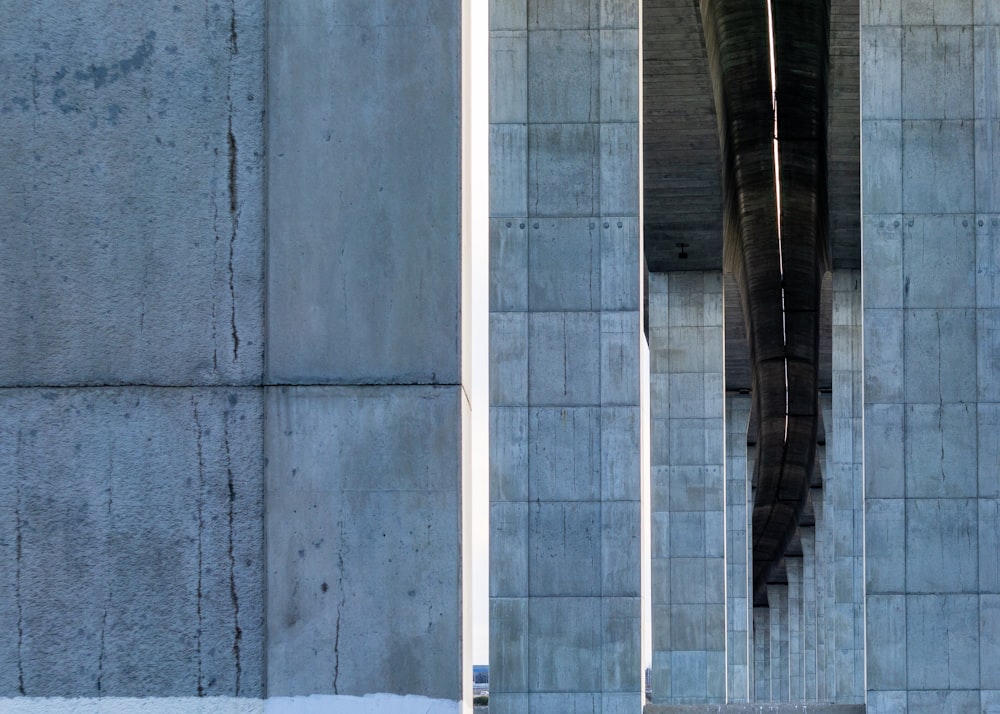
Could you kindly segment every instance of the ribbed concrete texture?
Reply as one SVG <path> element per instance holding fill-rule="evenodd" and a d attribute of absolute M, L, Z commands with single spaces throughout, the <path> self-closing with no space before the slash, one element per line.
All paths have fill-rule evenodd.
<path fill-rule="evenodd" d="M 196 4 L 63 3 L 0 2 L 0 194 L 0 416 L 0 697 L 212 696 L 259 697 L 264 693 L 262 452 L 263 192 L 263 2 Z"/>
<path fill-rule="evenodd" d="M 752 601 L 750 585 L 750 571 L 748 567 L 750 516 L 752 506 L 747 467 L 747 433 L 751 407 L 750 395 L 726 393 L 726 557 L 727 643 L 727 702 L 751 702 L 750 693 L 752 658 Z"/>
<path fill-rule="evenodd" d="M 865 507 L 868 708 L 871 713 L 988 711 L 995 707 L 1000 691 L 998 612 L 1000 605 L 1000 439 L 1000 366 L 997 337 L 1000 332 L 1000 121 L 1000 12 L 994 3 L 883 3 L 862 1 L 862 138 L 863 142 Z"/>
<path fill-rule="evenodd" d="M 640 611 L 640 543 L 639 286 L 638 1 L 564 2 L 491 1 L 490 100 L 491 202 L 490 208 L 491 628 L 490 713 L 515 714 L 531 711 L 633 712 L 641 708 Z"/>
<path fill-rule="evenodd" d="M 389 692 L 460 701 L 465 659 L 462 631 L 467 608 L 462 576 L 462 466 L 468 407 L 461 382 L 462 306 L 461 145 L 461 1 L 435 0 L 423 3 L 271 3 L 268 8 L 268 273 L 266 406 L 267 692 L 271 696 Z"/>
<path fill-rule="evenodd" d="M 653 702 L 682 703 L 724 702 L 726 698 L 726 580 L 725 465 L 722 306 L 722 273 L 693 271 L 650 274 L 649 283 L 650 353 L 653 662 Z"/>

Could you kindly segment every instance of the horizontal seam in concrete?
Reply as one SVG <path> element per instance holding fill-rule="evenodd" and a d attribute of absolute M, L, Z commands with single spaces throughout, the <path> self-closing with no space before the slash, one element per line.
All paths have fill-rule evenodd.
<path fill-rule="evenodd" d="M 217 383 L 164 384 L 131 382 L 129 383 L 116 383 L 44 384 L 0 385 L 0 393 L 4 390 L 62 390 L 148 388 L 153 389 L 251 389 L 295 387 L 357 388 L 410 387 L 461 388 L 465 391 L 465 385 L 461 383 L 421 382 L 409 382 L 405 383 L 387 382 L 354 383 L 346 382 L 330 382 L 316 383 L 290 382 L 221 384 Z"/>

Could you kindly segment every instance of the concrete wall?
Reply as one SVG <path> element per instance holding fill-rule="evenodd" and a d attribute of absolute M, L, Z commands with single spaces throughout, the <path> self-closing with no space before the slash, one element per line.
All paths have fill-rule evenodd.
<path fill-rule="evenodd" d="M 462 386 L 461 2 L 435 0 L 417 4 L 271 3 L 268 14 L 268 279 L 266 377 L 266 520 L 268 607 L 268 694 L 274 696 L 385 692 L 461 700 L 463 673 L 462 499 L 463 449 L 469 405 Z"/>
<path fill-rule="evenodd" d="M 491 713 L 508 714 L 565 708 L 598 712 L 631 712 L 641 707 L 640 607 L 639 222 L 638 0 L 566 3 L 493 0 L 490 4 L 491 296 L 491 593 Z"/>
<path fill-rule="evenodd" d="M 722 273 L 691 271 L 650 274 L 649 287 L 651 425 L 653 702 L 684 704 L 720 703 L 726 701 L 726 577 L 725 400 L 723 380 Z"/>
<path fill-rule="evenodd" d="M 1000 486 L 997 416 L 1000 411 L 1000 366 L 997 361 L 1000 194 L 997 186 L 999 17 L 994 3 L 874 3 L 862 2 L 862 56 L 866 550 L 867 664 L 868 712 L 989 711 L 1000 699 L 997 663 L 1000 647 L 996 626 L 1000 589 L 996 555 L 1000 550 L 997 515 Z"/>
<path fill-rule="evenodd" d="M 0 710 L 250 711 L 268 702 L 268 711 L 456 711 L 463 695 L 462 498 L 468 402 L 462 383 L 462 17 L 460 0 L 403 5 L 257 2 L 126 6 L 97 0 L 85 3 L 0 3 L 0 191 L 0 328 L 0 640 Z"/>
<path fill-rule="evenodd" d="M 44 2 L 0 4 L 0 194 L 0 383 L 0 697 L 264 695 L 262 459 L 263 265 L 263 3 L 155 5 Z"/>

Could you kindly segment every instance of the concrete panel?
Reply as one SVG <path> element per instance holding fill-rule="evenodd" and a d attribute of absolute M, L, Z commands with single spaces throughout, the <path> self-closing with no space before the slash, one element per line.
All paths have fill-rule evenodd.
<path fill-rule="evenodd" d="M 528 149 L 531 159 L 528 164 L 528 202 L 533 216 L 593 216 L 599 211 L 599 183 L 600 177 L 599 130 L 597 125 L 584 123 L 572 124 L 531 124 L 528 129 Z"/>
<path fill-rule="evenodd" d="M 529 4 L 528 17 L 529 28 L 533 30 L 570 29 L 584 29 L 596 27 L 600 20 L 600 0 L 538 0 Z"/>
<path fill-rule="evenodd" d="M 528 234 L 528 304 L 531 311 L 587 311 L 599 309 L 601 302 L 601 262 L 600 230 L 594 218 L 550 219 L 530 223 Z"/>
<path fill-rule="evenodd" d="M 962 714 L 966 712 L 979 711 L 980 700 L 979 691 L 909 691 L 908 696 L 908 707 L 907 711 L 911 714 Z"/>
<path fill-rule="evenodd" d="M 601 0 L 600 5 L 601 28 L 630 28 L 635 29 L 639 27 L 639 3 L 617 0 Z"/>
<path fill-rule="evenodd" d="M 979 606 L 980 685 L 981 689 L 1000 689 L 1000 670 L 995 665 L 1000 659 L 1000 595 L 981 595 Z"/>
<path fill-rule="evenodd" d="M 995 177 L 1000 174 L 1000 152 L 995 149 L 995 139 L 1000 133 L 1000 120 L 993 118 L 976 121 L 975 132 L 975 195 L 977 211 L 995 213 L 1000 211 L 1000 198 L 995 190 Z"/>
<path fill-rule="evenodd" d="M 907 686 L 906 669 L 907 628 L 906 623 L 906 597 L 902 595 L 882 595 L 870 594 L 867 601 L 867 617 L 868 627 L 866 632 L 867 658 L 867 676 L 869 689 L 883 690 L 902 689 Z"/>
<path fill-rule="evenodd" d="M 640 337 L 640 317 L 638 311 L 628 311 L 614 312 L 606 311 L 601 314 L 601 405 L 624 405 L 639 404 L 639 371 L 638 348 Z"/>
<path fill-rule="evenodd" d="M 600 398 L 600 352 L 593 347 L 600 344 L 600 313 L 558 313 L 531 313 L 528 318 L 529 342 L 529 400 L 532 405 L 598 405 Z"/>
<path fill-rule="evenodd" d="M 529 445 L 529 497 L 531 501 L 595 501 L 601 498 L 601 413 L 599 409 L 588 407 L 569 408 L 539 408 L 530 410 Z"/>
<path fill-rule="evenodd" d="M 902 30 L 902 118 L 907 119 L 962 119 L 973 118 L 973 30 L 967 26 L 944 26 L 932 24 L 928 26 L 906 26 Z"/>
<path fill-rule="evenodd" d="M 978 215 L 976 221 L 976 252 L 977 264 L 976 268 L 977 282 L 977 307 L 982 308 L 992 308 L 1000 305 L 1000 217 L 993 215 Z M 982 204 L 977 198 L 977 206 Z"/>
<path fill-rule="evenodd" d="M 598 597 L 553 597 L 531 599 L 529 603 L 529 625 L 531 636 L 531 648 L 529 656 L 529 686 L 532 691 L 565 692 L 577 691 L 580 682 L 600 682 L 602 641 L 601 628 L 602 599 Z M 574 628 L 567 628 L 565 623 L 574 623 Z"/>
<path fill-rule="evenodd" d="M 974 122 L 967 120 L 907 120 L 902 122 L 902 210 L 908 213 L 971 213 L 974 209 L 974 193 L 968 190 L 965 179 L 974 173 Z"/>
<path fill-rule="evenodd" d="M 6 336 L 0 345 L 0 385 L 204 384 L 258 384 L 262 367 L 263 242 L 263 2 L 248 2 L 235 6 L 99 4 L 67 8 L 65 3 L 46 0 L 25 5 L 7 4 L 0 40 L 0 111 L 3 115 L 1 193 L 8 198 L 0 207 L 0 328 Z"/>
<path fill-rule="evenodd" d="M 906 494 L 908 498 L 944 498 L 977 497 L 976 440 L 976 411 L 972 404 L 909 404 L 905 408 L 906 433 L 919 434 L 921 438 L 905 440 L 905 454 Z"/>
<path fill-rule="evenodd" d="M 492 502 L 505 501 L 527 501 L 529 489 L 529 455 L 528 451 L 529 411 L 528 407 L 518 408 L 502 408 L 490 408 L 490 496 Z"/>
<path fill-rule="evenodd" d="M 906 520 L 905 511 L 906 505 L 903 499 L 884 499 L 866 498 L 865 531 L 866 542 L 865 553 L 865 566 L 868 591 L 874 593 L 901 593 L 906 591 L 905 573 L 907 545 L 906 540 Z"/>
<path fill-rule="evenodd" d="M 871 365 L 879 365 L 878 369 L 866 369 L 864 376 L 865 399 L 867 403 L 890 403 L 903 401 L 903 388 L 904 316 L 900 310 L 886 310 L 866 309 L 864 319 L 864 341 L 865 363 Z"/>
<path fill-rule="evenodd" d="M 976 118 L 990 118 L 996 120 L 1000 115 L 1000 80 L 997 75 L 998 63 L 997 52 L 1000 47 L 1000 25 L 996 22 L 995 7 L 991 6 L 990 1 L 976 3 L 977 9 L 982 16 L 976 18 L 976 26 L 972 28 L 974 45 L 973 52 L 975 67 L 974 85 L 977 90 L 974 97 Z"/>
<path fill-rule="evenodd" d="M 1000 403 L 1000 355 L 1000 308 L 976 310 L 977 363 L 977 399 L 984 403 Z"/>
<path fill-rule="evenodd" d="M 601 447 L 602 460 L 601 483 L 601 496 L 604 501 L 626 501 L 637 502 L 640 497 L 640 464 L 641 454 L 639 440 L 639 407 L 607 407 L 601 410 Z"/>
<path fill-rule="evenodd" d="M 587 30 L 536 30 L 529 33 L 528 44 L 528 118 L 533 123 L 580 123 L 596 121 L 599 115 L 600 37 L 599 32 Z"/>
<path fill-rule="evenodd" d="M 602 692 L 627 692 L 633 697 L 637 697 L 642 688 L 642 676 L 640 630 L 640 603 L 638 597 L 604 597 L 602 601 L 603 650 L 602 655 Z M 638 592 L 638 584 L 634 592 Z"/>
<path fill-rule="evenodd" d="M 863 242 L 864 260 L 867 275 L 878 275 L 878 279 L 866 279 L 863 296 L 865 309 L 880 308 L 897 308 L 903 306 L 903 244 L 902 217 L 898 215 L 881 215 L 866 216 L 863 222 Z"/>
<path fill-rule="evenodd" d="M 639 145 L 639 130 L 637 122 L 627 123 L 605 123 L 600 125 L 600 163 L 599 206 L 602 215 L 636 215 L 639 210 L 638 190 L 640 169 L 637 149 Z"/>
<path fill-rule="evenodd" d="M 492 347 L 492 358 L 490 362 L 490 403 L 496 406 L 525 406 L 528 402 L 528 314 L 523 312 L 495 312 L 490 315 L 490 343 Z"/>
<path fill-rule="evenodd" d="M 518 124 L 491 124 L 489 131 L 489 150 L 492 169 L 490 173 L 490 213 L 492 217 L 522 217 L 528 215 L 528 131 L 526 126 Z"/>
<path fill-rule="evenodd" d="M 601 505 L 601 528 L 602 594 L 606 597 L 638 597 L 640 590 L 640 523 L 638 502 L 606 502 Z"/>
<path fill-rule="evenodd" d="M 638 219 L 634 217 L 607 218 L 602 222 L 601 239 L 601 307 L 605 310 L 639 310 L 639 280 L 640 272 Z"/>
<path fill-rule="evenodd" d="M 504 627 L 491 627 L 490 632 L 491 688 L 503 694 L 501 698 L 510 696 L 510 692 L 525 692 L 528 688 L 529 656 L 529 637 L 528 600 L 524 598 L 490 598 L 491 621 L 504 623 Z M 514 714 L 519 714 L 527 709 L 513 709 Z M 491 695 L 491 707 L 495 704 Z"/>
<path fill-rule="evenodd" d="M 862 188 L 862 203 L 866 215 L 879 214 L 899 214 L 903 209 L 901 172 L 903 167 L 902 160 L 902 123 L 898 120 L 862 119 L 862 174 L 864 178 Z"/>
<path fill-rule="evenodd" d="M 974 595 L 909 595 L 906 599 L 907 639 L 907 689 L 972 689 L 979 686 L 979 596 Z"/>
<path fill-rule="evenodd" d="M 277 695 L 324 693 L 346 694 L 423 692 L 431 696 L 453 697 L 461 682 L 460 623 L 460 522 L 461 428 L 464 399 L 461 387 L 380 387 L 274 388 L 267 392 L 266 475 L 268 591 L 268 692 Z"/>
<path fill-rule="evenodd" d="M 978 437 L 978 452 L 979 496 L 994 498 L 1000 496 L 1000 480 L 997 476 L 996 464 L 1000 463 L 1000 405 L 994 404 L 977 404 Z"/>
<path fill-rule="evenodd" d="M 906 499 L 906 540 L 908 557 L 906 563 L 906 580 L 907 592 L 915 593 L 950 592 L 976 592 L 978 584 L 978 547 L 977 508 L 975 499 Z M 925 554 L 940 554 L 939 558 L 929 557 Z"/>
<path fill-rule="evenodd" d="M 524 502 L 495 502 L 490 504 L 490 570 L 490 598 L 527 597 L 528 590 L 529 503 Z"/>
<path fill-rule="evenodd" d="M 910 403 L 973 402 L 976 396 L 976 315 L 974 310 L 926 309 L 922 310 L 906 310 L 904 318 L 904 353 L 906 381 L 904 392 L 905 400 Z"/>
<path fill-rule="evenodd" d="M 908 443 L 903 439 L 904 429 L 904 407 L 900 404 L 882 404 L 876 403 L 866 407 L 864 436 L 865 442 L 865 497 L 869 499 L 900 498 L 904 496 L 904 451 Z"/>
<path fill-rule="evenodd" d="M 7 390 L 0 396 L 0 413 L 7 415 L 0 426 L 0 563 L 6 576 L 0 594 L 0 688 L 0 695 L 43 697 L 264 695 L 263 574 L 261 399 L 259 390 L 242 388 L 159 389 L 155 388 L 113 388 L 109 389 Z"/>
<path fill-rule="evenodd" d="M 268 15 L 268 232 L 267 369 L 270 382 L 329 383 L 460 383 L 461 215 L 460 166 L 461 136 L 460 7 L 454 0 L 436 0 L 431 3 L 386 5 L 272 3 Z M 359 319 L 358 315 L 378 315 L 378 321 Z"/>
<path fill-rule="evenodd" d="M 525 30 L 527 26 L 527 0 L 492 0 L 489 4 L 489 30 Z"/>
<path fill-rule="evenodd" d="M 638 31 L 634 29 L 615 29 L 600 31 L 600 118 L 602 122 L 635 122 L 638 116 L 639 74 L 638 66 L 639 54 L 639 42 Z M 615 4 L 621 6 L 637 3 L 619 3 Z"/>
<path fill-rule="evenodd" d="M 915 308 L 974 307 L 976 303 L 976 242 L 973 216 L 951 214 L 942 216 L 910 216 L 903 225 L 903 238 L 905 249 L 903 255 L 904 289 L 904 302 L 907 307 Z"/>
<path fill-rule="evenodd" d="M 495 31 L 490 33 L 489 108 L 490 121 L 496 124 L 522 124 L 527 122 L 528 52 L 527 32 L 522 31 Z"/>
<path fill-rule="evenodd" d="M 956 0 L 946 3 L 938 3 L 931 0 L 911 0 L 906 2 L 901 2 L 901 22 L 905 25 L 965 25 L 971 23 L 973 16 L 972 12 L 974 0 Z"/>
<path fill-rule="evenodd" d="M 490 272 L 495 278 L 490 279 L 490 308 L 491 312 L 520 311 L 528 310 L 528 238 L 525 217 L 512 219 L 499 218 L 490 220 Z"/>
<path fill-rule="evenodd" d="M 529 517 L 529 548 L 528 553 L 529 593 L 538 599 L 556 596 L 570 596 L 574 597 L 600 595 L 602 586 L 602 536 L 600 504 L 591 502 L 532 502 Z"/>
<path fill-rule="evenodd" d="M 979 561 L 978 565 L 979 587 L 979 593 L 1000 593 L 1000 501 L 994 498 L 981 497 L 978 501 L 978 551 Z"/>
<path fill-rule="evenodd" d="M 899 119 L 902 115 L 902 30 L 899 26 L 869 25 L 861 27 L 861 85 L 862 91 L 861 102 L 865 109 L 865 117 L 869 119 Z"/>

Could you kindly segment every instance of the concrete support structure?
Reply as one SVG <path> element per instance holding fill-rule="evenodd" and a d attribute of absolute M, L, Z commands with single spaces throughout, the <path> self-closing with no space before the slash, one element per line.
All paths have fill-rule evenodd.
<path fill-rule="evenodd" d="M 727 643 L 726 657 L 727 675 L 727 702 L 750 702 L 750 668 L 752 664 L 752 605 L 749 586 L 750 573 L 748 568 L 750 493 L 747 466 L 747 432 L 751 406 L 751 396 L 742 394 L 726 394 L 726 403 L 726 565 Z"/>
<path fill-rule="evenodd" d="M 864 702 L 863 583 L 862 473 L 861 346 L 861 288 L 859 271 L 840 270 L 833 273 L 832 358 L 832 391 L 829 411 L 824 410 L 827 466 L 823 482 L 828 504 L 833 506 L 832 530 L 833 544 L 833 613 L 829 621 L 834 640 L 835 673 L 832 700 L 838 703 L 852 704 Z"/>
<path fill-rule="evenodd" d="M 889 4 L 862 1 L 862 127 L 865 425 L 867 676 L 868 712 L 988 711 L 1000 702 L 998 617 L 1000 532 L 998 528 L 1000 376 L 997 337 L 1000 332 L 1000 217 L 998 138 L 1000 134 L 1000 15 L 994 3 Z"/>
<path fill-rule="evenodd" d="M 800 526 L 801 533 L 803 573 L 802 606 L 803 628 L 803 688 L 802 697 L 804 701 L 818 701 L 817 686 L 817 626 L 818 622 L 816 568 L 815 526 Z"/>
<path fill-rule="evenodd" d="M 754 669 L 753 694 L 755 702 L 771 702 L 771 659 L 770 655 L 771 643 L 770 627 L 771 609 L 765 606 L 753 608 L 753 661 Z"/>
<path fill-rule="evenodd" d="M 0 560 L 5 574 L 0 595 L 0 697 L 19 697 L 15 710 L 262 711 L 265 694 L 276 712 L 302 710 L 294 695 L 341 695 L 322 702 L 331 711 L 457 711 L 468 663 L 463 645 L 463 471 L 468 403 L 463 386 L 462 17 L 460 0 L 413 5 L 251 2 L 152 6 L 102 2 L 70 7 L 56 2 L 1 5 L 3 194 L 0 253 L 3 341 L 0 352 Z M 422 695 L 361 700 L 342 695 L 380 693 Z"/>
<path fill-rule="evenodd" d="M 786 568 L 788 587 L 788 625 L 789 659 L 789 700 L 795 702 L 805 701 L 804 680 L 804 633 L 803 610 L 803 559 L 799 557 L 786 557 Z"/>
<path fill-rule="evenodd" d="M 640 612 L 640 467 L 639 364 L 640 324 L 638 3 L 634 0 L 580 3 L 494 1 L 491 5 L 491 395 L 491 713 L 505 714 L 566 708 L 615 714 L 641 707 Z"/>
<path fill-rule="evenodd" d="M 769 668 L 771 684 L 770 689 L 770 702 L 789 702 L 789 638 L 788 615 L 788 588 L 787 584 L 769 583 L 767 587 L 768 604 L 770 612 L 769 624 L 770 628 Z"/>
<path fill-rule="evenodd" d="M 671 703 L 720 703 L 726 700 L 725 475 L 722 307 L 721 273 L 692 271 L 649 275 L 651 431 L 653 627 L 653 701 Z"/>

